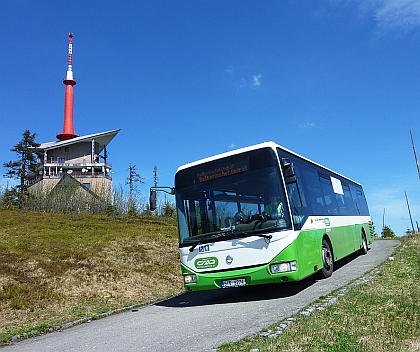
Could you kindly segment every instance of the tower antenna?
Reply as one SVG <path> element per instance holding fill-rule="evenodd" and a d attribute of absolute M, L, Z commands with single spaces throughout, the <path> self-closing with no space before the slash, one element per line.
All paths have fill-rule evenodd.
<path fill-rule="evenodd" d="M 60 141 L 71 139 L 78 136 L 78 135 L 74 133 L 73 110 L 74 108 L 74 92 L 73 87 L 76 83 L 73 77 L 72 64 L 72 56 L 73 34 L 71 33 L 67 36 L 69 37 L 68 46 L 68 65 L 66 77 L 62 82 L 66 85 L 65 94 L 64 117 L 63 131 L 56 136 Z"/>

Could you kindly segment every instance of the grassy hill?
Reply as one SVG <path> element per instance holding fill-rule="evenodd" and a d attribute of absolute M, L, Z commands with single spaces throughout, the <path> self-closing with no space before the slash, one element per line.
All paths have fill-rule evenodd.
<path fill-rule="evenodd" d="M 116 218 L 83 214 L 71 215 L 12 210 L 0 210 L 0 344 L 7 343 L 16 336 L 24 338 L 54 329 L 62 329 L 69 322 L 80 322 L 97 318 L 124 307 L 140 306 L 184 292 L 178 261 L 177 229 L 175 219 L 151 216 Z M 385 262 L 375 270 L 375 278 L 367 284 L 355 286 L 334 304 L 307 316 L 299 315 L 272 339 L 259 334 L 238 342 L 221 346 L 219 351 L 361 351 L 420 351 L 420 234 L 401 238 L 401 243 L 394 255 L 394 260 Z M 284 322 L 278 322 L 266 330 L 275 331 Z"/>
<path fill-rule="evenodd" d="M 21 338 L 53 329 L 60 329 L 64 323 L 88 317 L 94 318 L 112 310 L 135 305 L 141 305 L 176 295 L 183 291 L 178 259 L 177 230 L 175 219 L 154 216 L 115 218 L 83 214 L 71 215 L 12 210 L 0 210 L 0 343 L 5 343 L 18 334 Z"/>
<path fill-rule="evenodd" d="M 301 314 L 268 327 L 265 331 L 237 342 L 223 345 L 217 350 L 221 352 L 245 351 L 260 352 L 288 351 L 299 352 L 303 351 L 354 352 L 375 352 L 420 351 L 420 234 L 401 237 L 401 244 L 394 253 L 392 258 L 373 270 L 371 274 L 367 275 L 374 279 L 363 284 L 349 285 L 349 289 L 344 296 L 341 290 L 331 293 L 330 297 L 340 297 L 335 304 L 324 307 L 322 302 L 330 298 L 322 297 L 310 307 L 321 307 L 310 314 Z"/>

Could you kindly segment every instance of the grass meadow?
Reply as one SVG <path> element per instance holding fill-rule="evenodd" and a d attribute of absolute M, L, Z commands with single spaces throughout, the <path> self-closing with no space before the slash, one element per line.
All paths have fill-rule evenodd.
<path fill-rule="evenodd" d="M 184 291 L 180 273 L 177 240 L 177 230 L 175 218 L 167 218 L 159 216 L 146 216 L 118 218 L 80 214 L 72 215 L 13 210 L 0 210 L 0 343 L 7 343 L 15 335 L 23 336 L 30 331 L 40 333 L 49 330 L 53 327 L 85 317 L 94 318 L 105 312 L 133 305 L 142 305 L 176 295 Z"/>
<path fill-rule="evenodd" d="M 18 335 L 23 338 L 49 331 L 66 323 L 88 318 L 95 319 L 120 308 L 144 305 L 177 295 L 184 292 L 179 265 L 177 238 L 177 227 L 175 219 L 158 216 L 143 216 L 119 218 L 84 214 L 73 215 L 13 210 L 0 210 L 0 345 L 9 343 Z M 333 352 L 420 351 L 420 234 L 401 237 L 401 244 L 394 254 L 394 260 L 385 262 L 375 269 L 375 278 L 368 283 L 354 286 L 334 304 L 307 316 L 298 313 L 282 332 L 273 338 L 261 337 L 260 333 L 237 342 L 219 346 L 218 352 L 248 351 L 252 352 L 275 351 L 329 351 Z M 278 322 L 265 330 L 274 331 L 283 322 Z"/>
<path fill-rule="evenodd" d="M 310 315 L 297 314 L 294 319 L 279 335 L 271 334 L 274 338 L 261 337 L 263 332 L 234 343 L 225 344 L 218 349 L 219 352 L 247 351 L 258 352 L 272 352 L 277 351 L 304 352 L 377 352 L 420 351 L 420 234 L 401 237 L 401 244 L 393 255 L 392 260 L 386 261 L 375 270 L 374 279 L 368 283 L 355 286 L 335 303 Z M 275 331 L 283 322 L 267 327 L 266 331 Z M 320 302 L 326 297 L 322 297 Z"/>

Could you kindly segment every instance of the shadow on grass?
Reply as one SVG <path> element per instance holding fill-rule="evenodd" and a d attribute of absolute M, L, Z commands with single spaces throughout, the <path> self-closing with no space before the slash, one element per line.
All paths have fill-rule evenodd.
<path fill-rule="evenodd" d="M 315 274 L 303 280 L 298 282 L 259 285 L 237 288 L 224 289 L 186 293 L 168 300 L 157 303 L 156 305 L 160 306 L 176 308 L 222 304 L 267 300 L 291 297 L 303 291 L 318 282 L 322 283 L 325 280 L 316 280 Z M 355 253 L 335 263 L 334 271 L 340 270 L 340 268 L 358 258 L 358 254 Z M 333 276 L 329 279 L 334 280 L 334 274 Z"/>

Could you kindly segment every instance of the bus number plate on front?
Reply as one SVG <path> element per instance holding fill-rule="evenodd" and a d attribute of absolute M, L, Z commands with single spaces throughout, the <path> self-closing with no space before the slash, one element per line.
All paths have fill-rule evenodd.
<path fill-rule="evenodd" d="M 232 280 L 225 280 L 221 282 L 221 287 L 224 288 L 231 288 L 235 287 L 246 286 L 246 280 L 244 279 L 236 279 Z"/>

